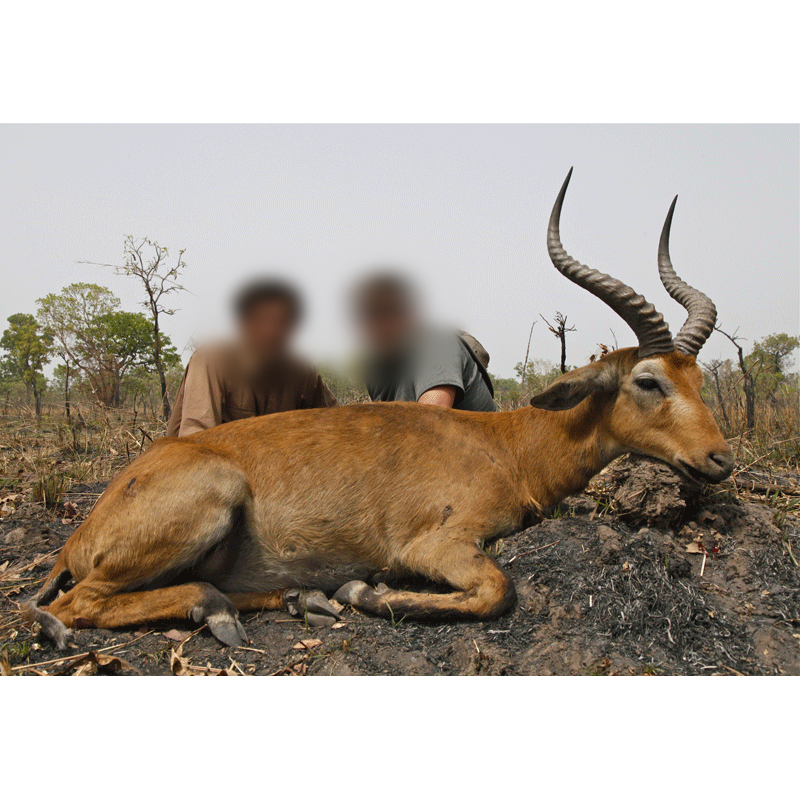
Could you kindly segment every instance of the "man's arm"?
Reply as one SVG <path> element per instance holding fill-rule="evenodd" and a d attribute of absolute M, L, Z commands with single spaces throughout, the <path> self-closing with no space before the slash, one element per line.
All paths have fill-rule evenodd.
<path fill-rule="evenodd" d="M 438 386 L 430 389 L 424 392 L 419 398 L 418 402 L 421 404 L 427 404 L 451 409 L 454 405 L 456 396 L 456 388 L 451 386 Z"/>
<path fill-rule="evenodd" d="M 415 358 L 413 380 L 417 402 L 451 409 L 464 398 L 463 359 L 463 347 L 455 335 L 445 331 L 432 331 L 423 336 L 417 343 Z"/>
<path fill-rule="evenodd" d="M 183 381 L 183 399 L 180 425 L 177 435 L 182 437 L 217 426 L 222 423 L 222 410 L 224 390 L 221 378 L 212 358 L 204 350 L 197 350 L 189 361 Z"/>

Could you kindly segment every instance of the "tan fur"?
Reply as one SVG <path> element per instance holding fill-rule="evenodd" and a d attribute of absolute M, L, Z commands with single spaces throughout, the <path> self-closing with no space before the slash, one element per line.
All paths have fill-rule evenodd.
<path fill-rule="evenodd" d="M 495 562 L 479 549 L 478 542 L 517 531 L 528 517 L 583 488 L 594 473 L 623 452 L 636 450 L 680 467 L 707 470 L 709 453 L 730 453 L 699 393 L 702 377 L 694 358 L 675 353 L 638 361 L 636 350 L 624 350 L 566 375 L 534 402 L 545 405 L 580 400 L 572 409 L 554 411 L 531 407 L 503 413 L 474 413 L 406 403 L 369 404 L 284 413 L 235 422 L 182 439 L 158 441 L 112 482 L 91 514 L 67 543 L 52 574 L 68 569 L 77 585 L 49 606 L 49 613 L 66 625 L 120 626 L 189 615 L 198 620 L 243 609 L 282 607 L 281 591 L 294 586 L 331 588 L 347 584 L 338 597 L 377 614 L 423 618 L 496 616 L 513 604 L 513 584 Z M 454 587 L 451 594 L 416 594 L 351 582 L 382 571 L 420 574 Z M 637 375 L 653 373 L 664 386 L 664 396 L 644 397 L 633 382 Z"/>

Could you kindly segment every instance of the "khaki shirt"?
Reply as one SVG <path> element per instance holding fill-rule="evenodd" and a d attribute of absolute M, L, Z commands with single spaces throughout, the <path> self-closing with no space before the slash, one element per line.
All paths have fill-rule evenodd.
<path fill-rule="evenodd" d="M 292 410 L 335 406 L 337 401 L 313 366 L 292 360 L 269 372 L 257 371 L 250 365 L 242 349 L 234 345 L 218 345 L 198 348 L 191 357 L 178 390 L 167 429 L 167 436 L 184 436 L 235 420 Z"/>

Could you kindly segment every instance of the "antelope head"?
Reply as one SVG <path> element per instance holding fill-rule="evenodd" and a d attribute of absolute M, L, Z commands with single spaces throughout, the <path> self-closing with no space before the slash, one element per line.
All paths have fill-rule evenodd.
<path fill-rule="evenodd" d="M 566 277 L 604 301 L 631 327 L 638 339 L 638 347 L 616 351 L 600 361 L 569 372 L 530 401 L 534 407 L 556 411 L 574 408 L 587 398 L 594 397 L 599 401 L 591 408 L 598 433 L 598 445 L 608 461 L 625 452 L 633 452 L 663 460 L 696 481 L 717 483 L 730 475 L 734 465 L 732 454 L 701 394 L 703 375 L 695 357 L 713 329 L 716 319 L 716 308 L 709 298 L 680 279 L 674 271 L 669 254 L 669 238 L 676 197 L 669 210 L 660 238 L 658 264 L 661 281 L 671 296 L 687 309 L 688 318 L 674 340 L 664 319 L 645 298 L 617 279 L 581 264 L 567 254 L 560 241 L 559 222 L 562 205 L 571 176 L 570 170 L 553 208 L 548 227 L 548 251 L 555 267 Z"/>

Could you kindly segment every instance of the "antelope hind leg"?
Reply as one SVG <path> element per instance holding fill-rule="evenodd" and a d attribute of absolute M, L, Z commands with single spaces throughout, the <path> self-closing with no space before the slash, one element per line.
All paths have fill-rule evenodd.
<path fill-rule="evenodd" d="M 205 623 L 221 642 L 234 646 L 246 641 L 246 634 L 237 620 L 236 605 L 214 586 L 216 572 L 225 570 L 248 534 L 251 516 L 251 492 L 243 472 L 222 457 L 201 451 L 184 442 L 168 442 L 158 448 L 167 465 L 162 469 L 150 469 L 148 459 L 150 451 L 130 466 L 108 489 L 98 506 L 64 546 L 46 587 L 48 597 L 40 593 L 29 612 L 61 647 L 67 638 L 61 624 L 68 627 L 89 626 L 112 628 L 168 619 L 188 618 Z M 35 607 L 51 598 L 64 568 L 75 578 L 78 584 L 63 596 L 52 601 L 47 609 Z M 176 453 L 175 469 L 170 469 L 169 454 Z M 184 582 L 175 583 L 182 574 Z"/>
<path fill-rule="evenodd" d="M 94 584 L 90 577 L 53 602 L 46 611 L 69 627 L 89 627 L 110 628 L 130 626 L 155 621 L 189 618 L 198 623 L 206 623 L 214 636 L 225 645 L 236 647 L 249 640 L 244 629 L 238 620 L 236 604 L 209 583 L 189 583 L 146 591 L 114 594 L 104 591 L 101 583 Z"/>

